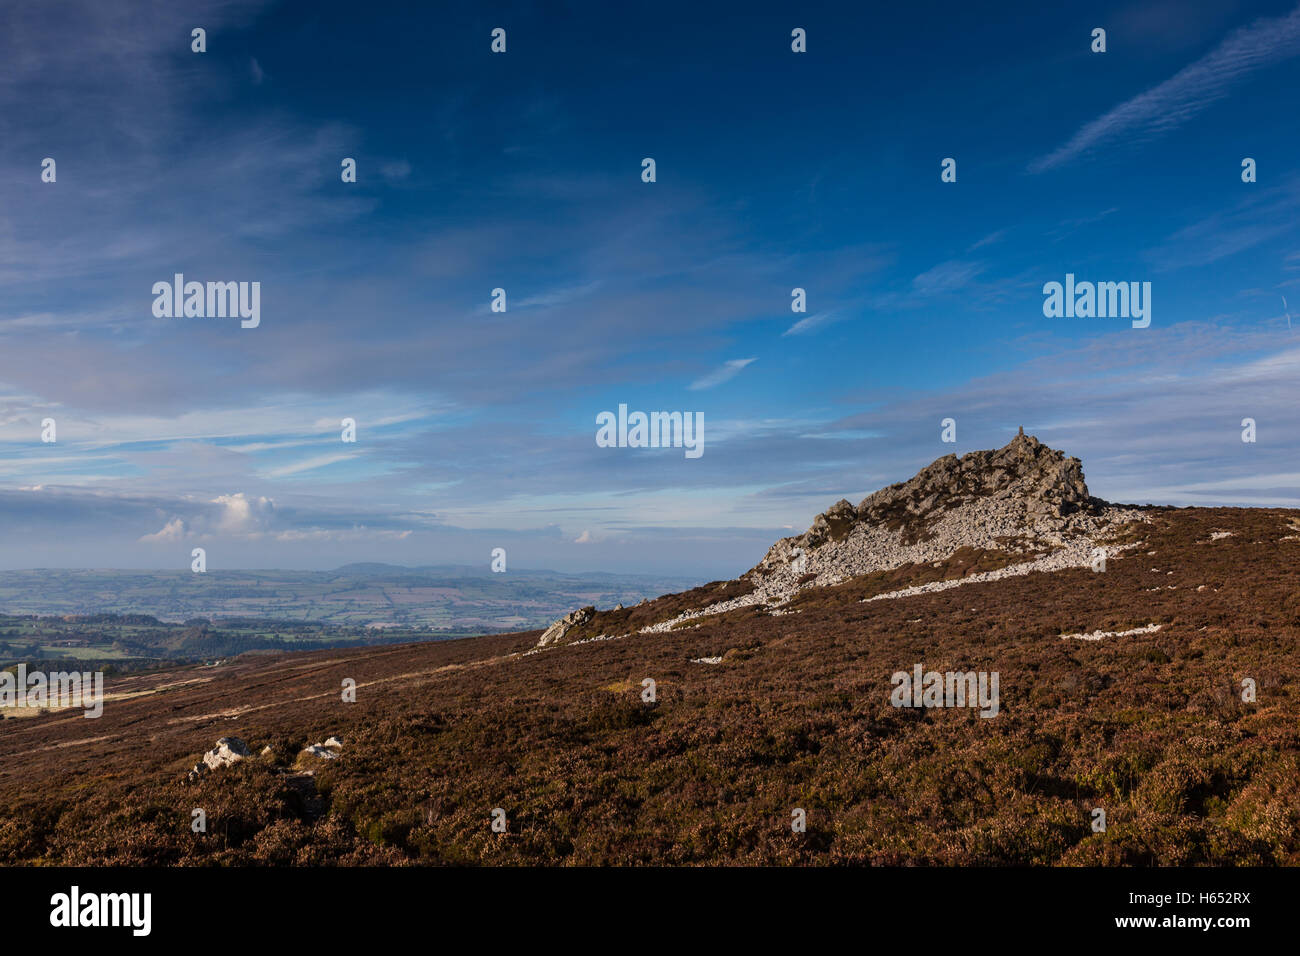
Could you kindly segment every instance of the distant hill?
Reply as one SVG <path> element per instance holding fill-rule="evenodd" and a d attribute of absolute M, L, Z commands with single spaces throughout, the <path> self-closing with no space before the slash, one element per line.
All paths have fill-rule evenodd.
<path fill-rule="evenodd" d="M 468 578 L 497 578 L 501 577 L 488 568 L 478 565 L 433 565 L 407 566 L 373 562 L 360 562 L 344 565 L 329 572 L 320 572 L 342 576 L 399 577 Z M 510 568 L 510 576 L 590 582 L 595 580 L 628 583 L 647 583 L 672 579 L 662 576 L 612 573 L 599 571 L 559 572 L 544 569 Z"/>

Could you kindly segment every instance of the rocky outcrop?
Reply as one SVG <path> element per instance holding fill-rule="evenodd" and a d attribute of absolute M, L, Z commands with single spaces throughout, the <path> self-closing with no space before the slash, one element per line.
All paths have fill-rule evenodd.
<path fill-rule="evenodd" d="M 201 763 L 195 765 L 189 773 L 187 778 L 194 780 L 211 771 L 234 764 L 250 756 L 250 752 L 246 744 L 241 739 L 233 737 L 222 737 L 216 742 L 216 746 L 202 756 Z"/>
<path fill-rule="evenodd" d="M 874 522 L 896 520 L 903 514 L 924 518 L 939 510 L 949 510 L 978 498 L 1014 499 L 1024 505 L 1029 516 L 1061 518 L 1080 510 L 1095 511 L 1105 503 L 1090 497 L 1079 460 L 1047 446 L 1020 430 L 1019 434 L 1002 449 L 970 452 L 965 456 L 948 455 L 933 462 L 908 481 L 879 490 L 862 501 L 856 510 L 856 519 Z"/>
<path fill-rule="evenodd" d="M 856 507 L 844 498 L 815 518 L 807 533 L 777 542 L 752 573 L 762 575 L 774 567 L 798 560 L 801 570 L 808 564 L 808 555 L 828 544 L 843 542 L 861 532 L 876 529 L 897 533 L 902 545 L 913 545 L 936 537 L 937 526 L 952 512 L 979 505 L 977 523 L 1004 532 L 1006 536 L 1068 531 L 1072 515 L 1100 515 L 1107 504 L 1089 495 L 1080 461 L 1048 446 L 1021 431 L 1012 441 L 1000 449 L 945 456 L 928 465 L 909 480 L 885 487 L 864 498 Z M 987 545 L 988 540 L 955 542 L 954 550 L 964 544 Z"/>
<path fill-rule="evenodd" d="M 1138 510 L 1111 505 L 1089 494 L 1080 461 L 1025 435 L 1023 429 L 1005 447 L 939 458 L 911 478 L 871 493 L 856 506 L 843 498 L 815 518 L 807 532 L 779 540 L 741 580 L 750 586 L 735 596 L 638 628 L 642 634 L 669 630 L 697 617 L 763 604 L 772 614 L 804 588 L 836 585 L 854 577 L 911 565 L 939 564 L 965 549 L 1002 555 L 1001 567 L 965 577 L 959 583 L 1086 566 L 1096 555 L 1098 545 L 1116 526 L 1146 519 Z M 590 606 L 558 620 L 542 635 L 538 648 L 563 642 L 570 631 L 596 615 Z M 952 587 L 955 582 L 941 581 L 916 585 L 917 592 Z"/>
<path fill-rule="evenodd" d="M 941 457 L 906 481 L 883 488 L 854 505 L 843 499 L 815 518 L 808 532 L 776 541 L 760 563 L 742 577 L 754 586 L 748 593 L 641 628 L 642 633 L 669 630 L 693 618 L 754 605 L 765 605 L 773 614 L 803 588 L 838 584 L 854 577 L 905 565 L 943 562 L 964 548 L 1003 553 L 1013 558 L 1002 568 L 962 579 L 970 582 L 1088 565 L 1100 541 L 1116 526 L 1145 519 L 1139 511 L 1109 504 L 1089 494 L 1079 460 L 1047 446 L 1022 431 L 1001 449 Z M 961 582 L 944 581 L 917 586 L 916 591 L 940 590 Z"/>
<path fill-rule="evenodd" d="M 548 627 L 539 640 L 537 646 L 544 647 L 553 644 L 560 643 L 571 629 L 586 623 L 594 617 L 596 610 L 594 606 L 585 606 L 561 618 Z"/>

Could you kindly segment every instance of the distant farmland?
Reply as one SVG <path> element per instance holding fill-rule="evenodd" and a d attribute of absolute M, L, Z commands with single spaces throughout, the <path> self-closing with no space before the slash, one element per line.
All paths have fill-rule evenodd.
<path fill-rule="evenodd" d="M 44 570 L 0 571 L 0 615 L 38 615 L 145 614 L 164 622 L 179 623 L 196 618 L 223 619 L 236 618 L 308 622 L 351 627 L 425 627 L 465 633 L 499 632 L 545 626 L 562 614 L 582 605 L 609 607 L 619 603 L 630 604 L 700 583 L 692 579 L 639 575 L 592 574 L 583 576 L 524 570 L 495 575 L 485 569 L 458 567 L 409 568 L 367 563 L 328 571 L 210 571 L 199 575 L 190 571 Z"/>

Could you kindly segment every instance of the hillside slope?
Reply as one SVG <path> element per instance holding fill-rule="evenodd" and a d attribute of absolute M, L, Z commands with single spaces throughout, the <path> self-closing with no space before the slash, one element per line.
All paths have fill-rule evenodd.
<path fill-rule="evenodd" d="M 780 597 L 700 614 L 763 588 L 762 563 L 745 577 L 616 611 L 595 612 L 563 640 L 538 647 L 539 631 L 428 644 L 235 660 L 224 666 L 110 678 L 103 718 L 88 721 L 72 711 L 0 723 L 0 863 L 311 863 L 668 864 L 732 863 L 1127 864 L 1300 864 L 1300 515 L 1278 509 L 1110 509 L 1082 491 L 1041 512 L 1030 497 L 981 483 L 970 500 L 1025 503 L 1032 519 L 1014 534 L 960 545 L 943 559 L 895 562 Z M 891 705 L 891 674 L 926 669 L 1000 673 L 1000 709 L 991 719 L 969 708 L 925 709 Z M 778 560 L 796 546 L 811 552 L 869 533 L 888 512 L 900 518 L 896 531 L 923 539 L 951 509 L 910 491 L 867 499 L 840 528 L 828 517 L 826 541 L 775 545 Z M 1106 571 L 1083 565 L 1005 573 L 1080 536 L 1105 542 Z M 244 739 L 252 757 L 190 780 L 186 773 L 220 736 Z M 332 734 L 344 738 L 335 760 L 300 753 Z M 919 524 L 896 512 L 903 499 L 929 509 Z M 194 807 L 207 813 L 207 834 L 189 830 Z M 505 810 L 508 833 L 491 831 L 493 808 Z M 806 810 L 807 832 L 791 832 L 793 809 Z M 345 678 L 357 681 L 356 703 L 340 700 Z M 1105 810 L 1106 831 L 1093 832 L 1094 809 Z M 641 699 L 645 679 L 655 680 L 656 701 Z M 1245 678 L 1258 689 L 1254 702 L 1241 699 Z"/>

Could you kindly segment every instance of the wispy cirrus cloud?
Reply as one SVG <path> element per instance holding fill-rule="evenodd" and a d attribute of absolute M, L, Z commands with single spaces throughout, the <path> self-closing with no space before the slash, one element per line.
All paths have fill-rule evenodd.
<path fill-rule="evenodd" d="M 915 292 L 922 295 L 935 295 L 948 293 L 960 289 L 983 272 L 985 268 L 982 263 L 958 260 L 950 260 L 937 265 L 915 277 L 912 284 Z"/>
<path fill-rule="evenodd" d="M 1260 19 L 1233 32 L 1215 49 L 1162 83 L 1118 106 L 1082 127 L 1064 144 L 1029 165 L 1029 172 L 1039 173 L 1064 165 L 1105 143 L 1126 135 L 1145 139 L 1172 130 L 1226 95 L 1233 84 L 1251 73 L 1300 53 L 1300 6 L 1285 16 Z"/>
<path fill-rule="evenodd" d="M 1227 209 L 1219 210 L 1178 230 L 1163 242 L 1146 253 L 1145 257 L 1160 270 L 1205 266 L 1295 232 L 1300 208 L 1300 180 L 1294 177 L 1276 187 L 1254 191 Z"/>
<path fill-rule="evenodd" d="M 272 478 L 285 477 L 320 468 L 336 463 L 350 460 L 355 457 L 355 453 L 340 453 L 319 456 L 270 469 L 265 473 L 265 477 Z"/>
<path fill-rule="evenodd" d="M 782 335 L 784 337 L 805 334 L 819 328 L 837 321 L 841 314 L 834 310 L 824 310 L 805 317 L 791 325 Z"/>
<path fill-rule="evenodd" d="M 757 359 L 751 358 L 729 360 L 719 368 L 696 380 L 687 387 L 691 390 L 700 390 L 713 388 L 730 380 Z"/>

